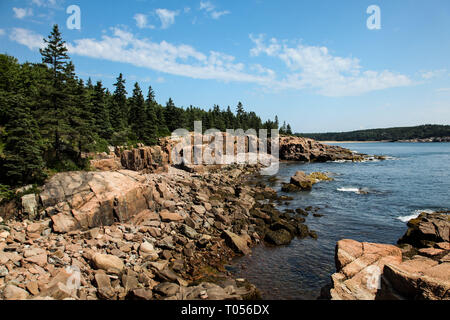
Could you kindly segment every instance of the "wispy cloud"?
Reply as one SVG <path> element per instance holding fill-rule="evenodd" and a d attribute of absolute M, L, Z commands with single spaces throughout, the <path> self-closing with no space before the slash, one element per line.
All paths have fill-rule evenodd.
<path fill-rule="evenodd" d="M 153 29 L 156 27 L 153 25 L 148 24 L 148 16 L 144 14 L 138 13 L 139 14 L 135 14 L 134 17 L 133 17 L 136 22 L 137 27 L 141 29 L 148 28 Z"/>
<path fill-rule="evenodd" d="M 225 11 L 220 11 L 216 10 L 216 7 L 209 1 L 200 1 L 200 5 L 199 9 L 204 11 L 214 19 L 218 19 L 222 16 L 230 13 L 230 11 L 224 10 Z"/>
<path fill-rule="evenodd" d="M 12 9 L 14 13 L 14 17 L 20 19 L 22 19 L 28 16 L 32 16 L 33 14 L 33 12 L 31 8 L 17 8 L 15 7 Z"/>
<path fill-rule="evenodd" d="M 43 47 L 44 43 L 43 39 L 44 37 L 43 36 L 32 31 L 27 29 L 19 28 L 13 28 L 12 31 L 9 36 L 10 40 L 14 41 L 18 43 L 26 46 L 31 50 L 32 50 Z"/>
<path fill-rule="evenodd" d="M 256 36 L 250 35 L 250 39 L 254 42 L 255 47 L 251 49 L 250 54 L 255 57 L 263 54 L 281 60 L 287 69 L 283 79 L 280 80 L 276 83 L 283 88 L 300 89 L 311 89 L 322 95 L 329 96 L 347 96 L 358 95 L 377 90 L 411 85 L 412 81 L 406 75 L 397 74 L 387 70 L 379 71 L 368 70 L 364 71 L 358 59 L 354 58 L 345 58 L 337 56 L 333 56 L 326 47 L 310 46 L 299 44 L 295 46 L 289 46 L 286 41 L 280 41 L 275 38 L 266 41 L 263 35 Z"/>
<path fill-rule="evenodd" d="M 74 43 L 68 43 L 69 52 L 73 54 L 95 58 L 131 64 L 136 66 L 143 67 L 169 74 L 183 76 L 198 79 L 213 79 L 217 80 L 262 83 L 269 81 L 267 77 L 249 74 L 245 72 L 243 64 L 234 62 L 235 58 L 222 53 L 211 51 L 208 55 L 198 51 L 194 48 L 188 45 L 174 45 L 165 41 L 159 42 L 154 42 L 150 40 L 138 38 L 131 33 L 118 28 L 112 28 L 113 36 L 103 35 L 101 40 L 89 39 L 85 39 L 75 40 Z"/>
<path fill-rule="evenodd" d="M 161 27 L 162 29 L 166 29 L 175 23 L 175 17 L 179 14 L 177 11 L 173 11 L 166 9 L 156 9 L 156 11 L 155 11 L 159 18 L 161 22 Z"/>
<path fill-rule="evenodd" d="M 54 7 L 58 6 L 58 3 L 63 1 L 61 0 L 32 0 L 31 3 L 39 7 Z"/>
<path fill-rule="evenodd" d="M 4 29 L 0 29 L 0 36 L 6 35 L 4 34 L 6 33 Z"/>

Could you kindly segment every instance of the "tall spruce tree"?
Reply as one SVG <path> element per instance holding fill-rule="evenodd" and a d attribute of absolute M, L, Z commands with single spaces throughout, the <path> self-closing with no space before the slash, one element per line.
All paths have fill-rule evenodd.
<path fill-rule="evenodd" d="M 108 109 L 106 103 L 106 99 L 105 88 L 103 88 L 102 82 L 98 81 L 94 88 L 92 99 L 92 109 L 94 126 L 95 130 L 100 137 L 106 140 L 109 140 L 113 131 L 111 126 Z"/>
<path fill-rule="evenodd" d="M 132 132 L 136 137 L 139 141 L 143 141 L 145 139 L 144 134 L 146 123 L 146 111 L 145 100 L 141 89 L 138 83 L 136 81 L 133 91 L 132 96 L 129 100 L 129 114 L 130 124 Z"/>
<path fill-rule="evenodd" d="M 128 118 L 127 97 L 126 98 L 127 92 L 125 86 L 126 81 L 123 76 L 121 72 L 116 80 L 116 84 L 114 82 L 115 90 L 112 97 L 112 101 L 111 105 L 110 114 L 111 123 L 114 129 L 114 131 L 118 132 L 122 130 L 127 126 L 128 122 Z"/>
<path fill-rule="evenodd" d="M 42 56 L 42 62 L 48 65 L 52 72 L 51 81 L 51 86 L 49 92 L 50 109 L 47 111 L 45 123 L 49 126 L 49 130 L 52 134 L 54 138 L 54 147 L 55 157 L 58 161 L 60 157 L 61 145 L 61 121 L 64 121 L 65 117 L 65 107 L 66 97 L 63 90 L 64 74 L 64 70 L 69 57 L 67 53 L 67 48 L 63 40 L 57 24 L 56 23 L 47 39 L 43 39 L 46 45 L 44 49 L 40 49 L 40 53 Z"/>
<path fill-rule="evenodd" d="M 2 165 L 6 181 L 9 185 L 18 186 L 30 183 L 41 182 L 45 176 L 43 170 L 45 165 L 42 156 L 38 126 L 27 105 L 26 97 L 19 93 L 8 100 L 11 105 L 8 116 L 9 120 L 6 126 L 6 130 L 8 135 L 4 149 L 4 160 Z"/>

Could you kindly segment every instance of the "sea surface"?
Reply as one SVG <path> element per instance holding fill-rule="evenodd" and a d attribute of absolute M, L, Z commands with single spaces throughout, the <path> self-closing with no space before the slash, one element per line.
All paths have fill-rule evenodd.
<path fill-rule="evenodd" d="M 294 239 L 290 245 L 282 247 L 269 247 L 262 245 L 253 248 L 252 255 L 236 259 L 229 269 L 235 277 L 247 279 L 258 287 L 265 299 L 315 299 L 319 296 L 321 287 L 329 283 L 330 275 L 335 272 L 334 253 L 336 242 L 341 239 L 348 238 L 360 241 L 395 244 L 407 229 L 406 222 L 415 217 L 422 211 L 450 210 L 450 143 L 343 143 L 338 145 L 362 153 L 388 156 L 388 160 L 358 163 L 346 162 L 335 162 L 303 164 L 299 163 L 281 163 L 278 175 L 278 181 L 271 183 L 265 178 L 266 183 L 281 194 L 281 182 L 288 182 L 298 169 L 309 173 L 318 171 L 330 173 L 335 180 L 316 184 L 311 192 L 289 193 L 295 199 L 288 205 L 277 206 L 280 210 L 302 208 L 309 206 L 320 207 L 319 213 L 325 215 L 319 218 L 309 215 L 306 219 L 306 223 L 310 229 L 317 231 L 318 239 Z"/>

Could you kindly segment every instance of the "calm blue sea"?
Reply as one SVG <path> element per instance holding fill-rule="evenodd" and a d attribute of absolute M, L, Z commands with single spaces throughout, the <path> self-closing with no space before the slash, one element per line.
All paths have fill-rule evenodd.
<path fill-rule="evenodd" d="M 260 289 L 265 299 L 315 299 L 320 293 L 320 288 L 328 283 L 330 275 L 335 272 L 334 261 L 334 251 L 336 242 L 344 237 L 362 241 L 394 244 L 406 232 L 406 221 L 424 210 L 436 211 L 450 208 L 450 143 L 347 143 L 338 145 L 363 153 L 389 156 L 389 160 L 363 163 L 338 163 L 334 162 L 305 164 L 293 163 L 285 163 L 281 164 L 277 182 L 273 183 L 265 182 L 279 192 L 282 182 L 287 182 L 296 171 L 302 170 L 308 173 L 318 171 L 331 173 L 335 180 L 331 182 L 321 182 L 315 185 L 313 191 L 291 194 L 295 199 L 286 206 L 278 206 L 281 210 L 288 208 L 294 209 L 310 206 L 319 207 L 323 217 L 317 218 L 311 215 L 305 220 L 310 229 L 316 230 L 319 236 L 318 240 L 308 239 L 299 240 L 295 239 L 289 246 L 273 248 L 262 246 L 254 248 L 252 255 L 237 259 L 231 268 L 234 276 L 247 278 Z M 369 192 L 364 195 L 359 190 Z"/>

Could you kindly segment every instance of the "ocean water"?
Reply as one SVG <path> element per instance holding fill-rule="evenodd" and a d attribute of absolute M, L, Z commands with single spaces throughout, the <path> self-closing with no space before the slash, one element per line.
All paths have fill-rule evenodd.
<path fill-rule="evenodd" d="M 320 208 L 319 213 L 325 216 L 318 218 L 311 215 L 306 218 L 306 224 L 318 233 L 318 239 L 294 239 L 290 245 L 282 247 L 269 247 L 262 245 L 253 249 L 252 255 L 236 259 L 230 269 L 235 277 L 247 278 L 261 290 L 264 299 L 315 299 L 319 296 L 321 287 L 329 283 L 330 275 L 335 272 L 334 251 L 336 242 L 341 239 L 348 238 L 360 241 L 395 244 L 407 229 L 406 222 L 415 217 L 422 211 L 450 210 L 450 143 L 345 143 L 339 145 L 362 153 L 388 156 L 388 160 L 362 163 L 334 162 L 305 164 L 295 163 L 281 163 L 278 178 L 275 183 L 265 182 L 281 193 L 281 182 L 288 182 L 298 169 L 309 173 L 317 171 L 329 172 L 336 180 L 316 184 L 311 192 L 289 193 L 295 199 L 288 205 L 278 206 L 282 210 L 288 208 L 293 209 L 311 206 Z"/>

